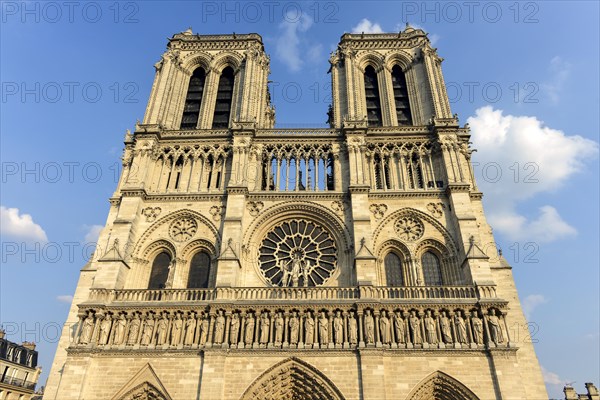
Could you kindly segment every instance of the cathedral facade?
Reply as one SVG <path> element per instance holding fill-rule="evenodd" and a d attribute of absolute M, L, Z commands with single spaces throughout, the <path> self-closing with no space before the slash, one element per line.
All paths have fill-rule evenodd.
<path fill-rule="evenodd" d="M 45 400 L 341 399 L 540 400 L 548 398 L 508 263 L 497 251 L 473 174 L 469 130 L 451 112 L 441 69 L 442 61 L 422 30 L 409 27 L 396 34 L 344 34 L 331 58 L 332 104 L 329 111 L 329 129 L 277 129 L 268 89 L 269 59 L 258 34 L 196 35 L 190 30 L 173 36 L 159 62 L 143 122 L 126 134 L 122 173 L 95 254 L 83 268 L 46 388 Z"/>

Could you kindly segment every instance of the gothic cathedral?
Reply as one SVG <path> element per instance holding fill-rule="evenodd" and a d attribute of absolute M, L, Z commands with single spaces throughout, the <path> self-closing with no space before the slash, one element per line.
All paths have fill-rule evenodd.
<path fill-rule="evenodd" d="M 159 62 L 143 122 L 126 134 L 122 173 L 95 253 L 83 268 L 46 388 L 45 400 L 347 399 L 382 400 L 540 400 L 548 398 L 508 263 L 497 251 L 473 174 L 468 126 L 461 127 L 451 112 L 438 54 L 422 30 L 409 27 L 396 34 L 344 34 L 331 58 L 332 104 L 329 111 L 329 129 L 277 129 L 268 89 L 269 59 L 258 34 L 196 35 L 189 30 L 173 36 Z"/>

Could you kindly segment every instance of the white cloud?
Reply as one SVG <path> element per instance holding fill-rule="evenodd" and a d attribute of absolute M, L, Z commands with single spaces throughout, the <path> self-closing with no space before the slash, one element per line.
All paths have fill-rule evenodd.
<path fill-rule="evenodd" d="M 502 110 L 494 110 L 490 105 L 477 109 L 475 117 L 470 117 L 467 121 L 471 127 L 474 148 L 478 150 L 473 156 L 474 166 L 477 182 L 483 192 L 489 195 L 486 201 L 489 220 L 492 226 L 513 240 L 527 239 L 531 241 L 548 242 L 577 234 L 576 230 L 563 220 L 556 209 L 548 205 L 542 206 L 534 219 L 517 213 L 516 209 L 518 204 L 540 193 L 556 191 L 572 176 L 583 169 L 585 161 L 596 156 L 598 152 L 598 143 L 578 135 L 570 136 L 559 130 L 545 126 L 543 122 L 534 117 L 503 115 Z"/>
<path fill-rule="evenodd" d="M 313 24 L 313 20 L 308 14 L 304 13 L 299 16 L 289 10 L 279 26 L 281 33 L 276 42 L 276 54 L 280 61 L 287 65 L 291 71 L 296 72 L 300 70 L 304 63 L 304 60 L 301 54 L 301 48 L 306 45 L 304 38 L 301 38 L 300 34 L 308 31 Z M 308 50 L 309 54 L 315 52 L 314 45 L 311 45 Z"/>
<path fill-rule="evenodd" d="M 550 79 L 547 81 L 540 84 L 542 91 L 550 101 L 552 104 L 558 104 L 560 100 L 560 96 L 565 84 L 571 73 L 571 64 L 567 62 L 557 55 L 550 62 L 549 70 L 550 72 Z"/>
<path fill-rule="evenodd" d="M 533 294 L 525 297 L 522 302 L 522 308 L 526 318 L 529 320 L 534 310 L 539 306 L 548 302 L 548 301 L 543 295 L 539 294 Z"/>
<path fill-rule="evenodd" d="M 17 208 L 8 208 L 0 205 L 0 233 L 3 235 L 7 235 L 16 238 L 35 241 L 46 242 L 48 241 L 46 234 L 42 227 L 34 222 L 32 216 L 28 214 L 20 214 L 20 210 Z"/>
<path fill-rule="evenodd" d="M 566 381 L 560 378 L 558 374 L 551 372 L 547 370 L 542 366 L 542 368 L 541 366 L 543 378 L 545 383 L 552 385 L 563 385 Z"/>
<path fill-rule="evenodd" d="M 84 238 L 84 242 L 87 243 L 96 243 L 98 240 L 98 238 L 103 227 L 102 225 L 84 225 L 84 227 L 87 231 L 87 232 Z"/>
<path fill-rule="evenodd" d="M 540 243 L 548 243 L 560 239 L 577 235 L 577 230 L 564 221 L 555 208 L 551 206 L 547 205 L 539 208 L 540 212 L 539 216 L 532 220 L 527 220 L 527 218 L 512 211 L 501 213 L 491 213 L 488 219 L 490 224 L 495 228 L 504 233 L 509 232 L 513 240 L 520 241 L 534 241 Z"/>
<path fill-rule="evenodd" d="M 60 302 L 64 303 L 68 303 L 70 304 L 73 300 L 73 296 L 69 295 L 60 295 L 55 298 Z"/>
<path fill-rule="evenodd" d="M 374 23 L 369 20 L 365 18 L 364 18 L 354 27 L 353 27 L 351 32 L 354 33 L 365 33 L 369 34 L 374 33 L 383 33 L 383 31 L 381 27 L 378 23 Z"/>

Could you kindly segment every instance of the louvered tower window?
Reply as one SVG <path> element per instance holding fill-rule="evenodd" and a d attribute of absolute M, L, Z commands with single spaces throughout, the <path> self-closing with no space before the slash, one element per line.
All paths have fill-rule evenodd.
<path fill-rule="evenodd" d="M 203 68 L 199 67 L 193 73 L 190 79 L 181 123 L 181 129 L 196 129 L 203 95 L 206 75 Z"/>
<path fill-rule="evenodd" d="M 219 81 L 217 96 L 214 115 L 212 126 L 213 129 L 222 128 L 228 128 L 229 124 L 233 94 L 234 78 L 234 70 L 230 67 L 226 67 L 222 72 Z"/>
<path fill-rule="evenodd" d="M 382 118 L 381 107 L 378 84 L 376 72 L 372 66 L 368 66 L 365 70 L 364 77 L 365 92 L 366 98 L 367 118 L 369 126 L 382 126 Z"/>
<path fill-rule="evenodd" d="M 392 81 L 395 103 L 397 117 L 399 125 L 412 125 L 412 118 L 410 108 L 407 85 L 405 76 L 400 66 L 396 65 L 392 69 Z"/>

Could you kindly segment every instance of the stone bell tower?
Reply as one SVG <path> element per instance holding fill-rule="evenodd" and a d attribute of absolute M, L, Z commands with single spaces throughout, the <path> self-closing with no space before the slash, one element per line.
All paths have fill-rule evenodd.
<path fill-rule="evenodd" d="M 123 169 L 96 252 L 84 267 L 54 361 L 44 398 L 53 400 L 212 399 L 380 399 L 437 400 L 538 399 L 548 398 L 515 287 L 510 266 L 498 252 L 485 216 L 470 162 L 469 132 L 451 112 L 441 70 L 442 61 L 422 30 L 410 28 L 395 34 L 344 34 L 331 58 L 332 100 L 329 129 L 276 129 L 267 86 L 269 63 L 260 35 L 196 35 L 190 30 L 173 36 L 159 63 L 144 120 L 125 136 Z"/>

